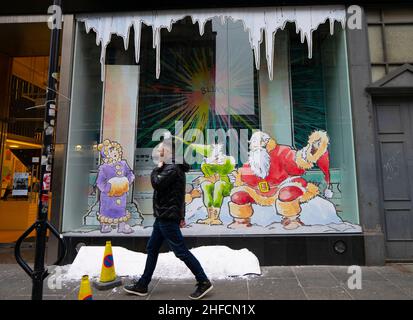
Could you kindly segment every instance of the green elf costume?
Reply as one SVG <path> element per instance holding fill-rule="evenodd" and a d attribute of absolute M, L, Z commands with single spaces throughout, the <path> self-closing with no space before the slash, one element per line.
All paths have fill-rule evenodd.
<path fill-rule="evenodd" d="M 224 197 L 229 196 L 233 186 L 230 180 L 229 175 L 235 170 L 235 161 L 233 157 L 222 154 L 222 145 L 218 144 L 209 145 L 197 144 L 192 143 L 190 147 L 194 149 L 197 153 L 204 155 L 203 161 L 201 165 L 201 170 L 204 176 L 197 179 L 203 194 L 203 202 L 207 210 L 207 218 L 198 220 L 197 223 L 201 224 L 216 225 L 221 225 L 223 224 L 220 218 L 220 211 Z"/>

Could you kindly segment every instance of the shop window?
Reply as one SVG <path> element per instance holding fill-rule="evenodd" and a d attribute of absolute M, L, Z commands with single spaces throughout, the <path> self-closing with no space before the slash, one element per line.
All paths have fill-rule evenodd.
<path fill-rule="evenodd" d="M 160 141 L 153 137 L 157 129 L 165 129 L 189 142 L 208 143 L 223 142 L 215 137 L 209 141 L 207 129 L 222 130 L 227 145 L 222 154 L 236 156 L 235 170 L 249 159 L 242 159 L 241 154 L 249 145 L 237 142 L 235 153 L 226 134 L 233 129 L 240 139 L 242 130 L 247 132 L 247 141 L 256 129 L 267 132 L 278 144 L 296 151 L 307 145 L 309 135 L 316 130 L 327 131 L 329 138 L 331 179 L 334 196 L 328 199 L 323 196 L 326 186 L 324 173 L 316 165 L 303 174 L 304 178 L 320 187 L 320 200 L 334 221 L 351 223 L 347 230 L 358 230 L 357 194 L 352 134 L 345 33 L 337 24 L 331 36 L 326 22 L 313 33 L 312 59 L 308 58 L 308 44 L 301 44 L 291 25 L 275 34 L 273 77 L 270 81 L 266 64 L 265 43 L 261 44 L 260 69 L 256 67 L 248 36 L 241 21 L 228 20 L 223 24 L 217 17 L 205 23 L 205 32 L 201 37 L 198 24 L 193 24 L 189 17 L 173 24 L 171 31 L 161 30 L 160 73 L 156 79 L 156 52 L 153 46 L 152 27 L 142 25 L 139 63 L 135 63 L 134 30 L 130 31 L 126 51 L 124 39 L 114 34 L 106 50 L 105 63 L 102 69 L 100 53 L 93 30 L 87 35 L 83 22 L 77 24 L 73 77 L 63 216 L 63 232 L 111 232 L 100 219 L 102 192 L 98 175 L 106 155 L 98 146 L 108 139 L 122 146 L 122 158 L 134 174 L 134 180 L 130 183 L 128 195 L 114 200 L 125 201 L 129 224 L 138 228 L 152 225 L 152 191 L 149 175 L 155 165 L 151 158 L 153 147 Z M 187 214 L 189 223 L 195 224 L 206 211 L 199 179 L 203 174 L 198 161 L 187 175 Z M 256 204 L 253 223 L 261 227 L 253 232 L 278 232 L 266 227 L 281 220 L 274 205 L 260 206 Z M 220 208 L 224 225 L 234 220 L 229 211 L 230 193 L 226 193 Z M 227 233 L 229 228 L 211 227 L 208 232 Z M 185 153 L 194 152 L 184 145 Z M 189 135 L 194 129 L 198 130 L 194 136 Z M 196 141 L 200 134 L 205 140 Z M 104 81 L 100 78 L 104 69 Z M 181 127 L 176 126 L 177 121 L 181 123 Z"/>

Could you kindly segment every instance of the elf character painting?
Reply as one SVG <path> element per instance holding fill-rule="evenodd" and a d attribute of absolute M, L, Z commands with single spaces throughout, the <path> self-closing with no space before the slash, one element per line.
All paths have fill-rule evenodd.
<path fill-rule="evenodd" d="M 97 217 L 101 225 L 101 233 L 108 233 L 112 231 L 112 225 L 116 225 L 118 233 L 130 234 L 134 231 L 127 222 L 132 215 L 126 210 L 127 198 L 130 184 L 134 181 L 135 177 L 131 169 L 125 160 L 122 159 L 122 147 L 118 142 L 105 139 L 102 144 L 97 145 L 100 152 L 101 162 L 98 172 L 97 181 L 97 186 L 100 191 L 99 210 Z"/>
<path fill-rule="evenodd" d="M 234 187 L 231 192 L 229 207 L 229 212 L 234 221 L 227 227 L 232 228 L 251 227 L 251 217 L 254 213 L 252 204 L 257 204 L 263 206 L 275 206 L 277 214 L 281 215 L 283 228 L 289 230 L 295 229 L 303 225 L 300 219 L 301 205 L 314 199 L 320 192 L 318 186 L 305 180 L 302 176 L 306 171 L 317 165 L 324 175 L 327 187 L 323 194 L 327 198 L 332 198 L 332 192 L 330 188 L 329 155 L 328 150 L 329 139 L 325 131 L 316 131 L 311 134 L 305 147 L 300 150 L 296 150 L 289 146 L 279 144 L 265 132 L 257 131 L 251 137 L 249 148 L 249 161 L 237 170 Z"/>
<path fill-rule="evenodd" d="M 204 155 L 205 157 L 201 165 L 202 176 L 197 179 L 201 187 L 203 199 L 203 202 L 207 210 L 207 217 L 204 219 L 198 219 L 197 224 L 217 225 L 221 225 L 223 224 L 220 218 L 220 212 L 224 197 L 229 196 L 233 186 L 229 176 L 235 167 L 235 159 L 231 156 L 224 155 L 222 151 L 222 145 L 220 144 L 207 145 L 195 144 L 191 144 L 190 147 L 194 149 L 197 153 Z"/>

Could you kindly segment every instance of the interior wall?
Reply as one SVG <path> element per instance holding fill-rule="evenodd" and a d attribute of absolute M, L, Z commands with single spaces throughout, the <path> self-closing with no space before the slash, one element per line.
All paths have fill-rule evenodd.
<path fill-rule="evenodd" d="M 41 88 L 45 88 L 47 82 L 48 64 L 49 56 L 42 56 L 40 57 L 17 57 L 13 58 L 12 74 L 18 77 L 31 83 Z"/>

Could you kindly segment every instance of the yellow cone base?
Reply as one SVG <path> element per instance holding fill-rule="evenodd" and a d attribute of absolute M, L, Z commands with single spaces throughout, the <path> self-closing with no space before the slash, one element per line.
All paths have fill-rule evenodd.
<path fill-rule="evenodd" d="M 93 286 L 98 290 L 102 290 L 100 291 L 107 290 L 108 290 L 122 285 L 122 281 L 121 278 L 117 277 L 116 278 L 116 279 L 112 281 L 108 282 L 104 282 L 96 281 L 93 283 Z"/>

